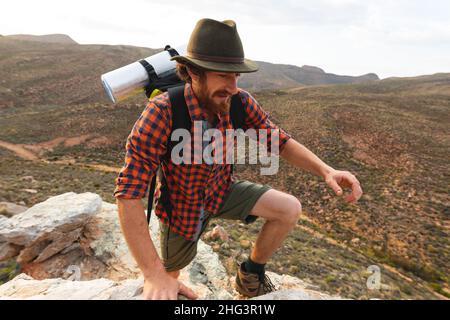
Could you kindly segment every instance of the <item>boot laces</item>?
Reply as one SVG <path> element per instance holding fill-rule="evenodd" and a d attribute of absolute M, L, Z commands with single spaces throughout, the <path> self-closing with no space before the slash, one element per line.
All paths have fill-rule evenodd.
<path fill-rule="evenodd" d="M 269 277 L 265 274 L 261 275 L 260 276 L 260 286 L 262 285 L 264 292 L 271 292 L 276 290 L 274 289 L 276 289 L 274 285 L 271 281 Z"/>

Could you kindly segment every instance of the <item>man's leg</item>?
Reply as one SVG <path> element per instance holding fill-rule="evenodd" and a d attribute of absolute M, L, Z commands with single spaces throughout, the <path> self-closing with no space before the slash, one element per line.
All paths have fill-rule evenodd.
<path fill-rule="evenodd" d="M 289 232 L 296 225 L 302 210 L 301 203 L 296 197 L 274 189 L 269 185 L 264 185 L 244 180 L 237 180 L 233 184 L 218 213 L 212 218 L 218 218 L 244 221 L 247 224 L 255 221 L 257 217 L 263 217 L 266 221 L 258 237 L 250 257 L 253 262 L 264 264 L 281 244 Z"/>
<path fill-rule="evenodd" d="M 178 279 L 181 270 L 193 260 L 197 252 L 197 242 L 188 241 L 181 236 L 173 232 L 169 232 L 168 226 L 160 222 L 160 238 L 161 258 L 167 273 L 173 278 Z"/>
<path fill-rule="evenodd" d="M 258 236 L 254 247 L 251 252 L 250 259 L 259 264 L 265 264 L 282 243 L 288 234 L 295 226 L 300 216 L 302 208 L 299 200 L 293 196 L 274 189 L 271 189 L 262 194 L 253 207 L 250 214 L 261 217 L 266 220 Z"/>
<path fill-rule="evenodd" d="M 283 241 L 296 224 L 301 213 L 301 205 L 297 198 L 291 195 L 275 190 L 269 185 L 263 185 L 245 180 L 239 180 L 234 182 L 219 211 L 215 218 L 219 218 L 237 220 L 241 220 L 247 224 L 253 222 L 259 217 L 264 218 L 266 222 L 260 232 L 254 247 L 251 252 L 250 259 L 242 263 L 239 268 L 236 279 L 236 289 L 242 294 L 248 297 L 253 297 L 273 291 L 275 288 L 268 278 L 264 276 L 264 265 Z"/>

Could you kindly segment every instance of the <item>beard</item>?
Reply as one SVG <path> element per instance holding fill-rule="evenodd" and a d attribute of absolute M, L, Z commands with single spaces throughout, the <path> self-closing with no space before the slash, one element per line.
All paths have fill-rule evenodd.
<path fill-rule="evenodd" d="M 228 113 L 230 109 L 231 105 L 231 94 L 228 92 L 223 90 L 219 90 L 212 92 L 208 89 L 206 85 L 206 81 L 201 82 L 201 89 L 198 95 L 199 104 L 210 112 L 214 114 L 224 115 Z M 220 103 L 214 102 L 214 97 L 218 96 L 222 96 L 224 95 L 228 95 L 227 99 Z"/>

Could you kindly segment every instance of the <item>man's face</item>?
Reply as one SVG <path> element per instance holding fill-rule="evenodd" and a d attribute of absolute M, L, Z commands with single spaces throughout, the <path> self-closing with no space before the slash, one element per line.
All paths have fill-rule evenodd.
<path fill-rule="evenodd" d="M 198 83 L 197 98 L 199 99 L 199 103 L 214 113 L 226 114 L 229 110 L 231 105 L 231 97 L 238 92 L 237 85 L 238 78 L 241 74 L 237 73 L 231 73 L 206 71 L 204 79 L 198 79 Z"/>

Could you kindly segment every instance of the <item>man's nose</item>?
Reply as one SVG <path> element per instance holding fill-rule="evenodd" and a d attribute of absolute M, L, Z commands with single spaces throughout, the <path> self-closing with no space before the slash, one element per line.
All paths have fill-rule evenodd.
<path fill-rule="evenodd" d="M 239 75 L 235 73 L 231 73 L 229 77 L 228 78 L 227 85 L 227 89 L 230 94 L 233 95 L 237 94 L 238 91 L 237 86 L 238 79 Z"/>

